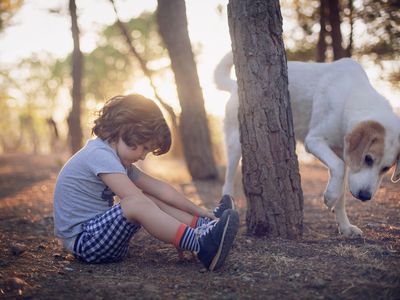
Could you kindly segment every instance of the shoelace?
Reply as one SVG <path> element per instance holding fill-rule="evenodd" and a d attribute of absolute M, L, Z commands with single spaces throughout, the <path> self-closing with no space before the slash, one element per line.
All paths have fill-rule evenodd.
<path fill-rule="evenodd" d="M 208 234 L 211 230 L 218 222 L 220 220 L 214 220 L 202 225 L 194 229 L 195 234 L 197 239 L 204 235 Z"/>
<path fill-rule="evenodd" d="M 216 213 L 221 210 L 225 210 L 225 203 L 220 203 L 220 205 L 216 207 L 213 211 L 215 213 Z"/>

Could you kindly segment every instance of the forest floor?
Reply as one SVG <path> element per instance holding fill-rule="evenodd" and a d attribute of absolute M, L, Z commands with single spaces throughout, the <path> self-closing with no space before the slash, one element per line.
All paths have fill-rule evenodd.
<path fill-rule="evenodd" d="M 129 254 L 122 262 L 106 264 L 84 264 L 76 260 L 62 249 L 53 235 L 52 198 L 55 180 L 62 162 L 52 156 L 15 155 L 0 155 L 0 299 L 196 299 L 400 299 L 400 184 L 395 185 L 385 178 L 374 200 L 364 203 L 348 197 L 348 212 L 350 220 L 364 231 L 364 238 L 344 238 L 338 234 L 333 215 L 323 204 L 322 196 L 327 180 L 327 170 L 318 163 L 301 164 L 302 187 L 304 194 L 304 237 L 298 240 L 256 238 L 246 235 L 245 220 L 245 201 L 243 195 L 239 193 L 236 199 L 241 218 L 241 228 L 230 255 L 223 268 L 215 272 L 207 272 L 197 260 L 179 261 L 176 250 L 172 246 L 160 242 L 150 236 L 143 230 L 132 239 Z M 211 209 L 220 199 L 221 181 L 192 182 L 186 172 L 184 166 L 172 161 L 160 159 L 156 166 L 153 162 L 148 172 L 170 181 L 195 202 Z"/>

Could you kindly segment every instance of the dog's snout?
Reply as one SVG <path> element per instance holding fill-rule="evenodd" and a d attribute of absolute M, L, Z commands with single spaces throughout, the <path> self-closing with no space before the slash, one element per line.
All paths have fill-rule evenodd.
<path fill-rule="evenodd" d="M 371 194 L 372 193 L 367 190 L 360 190 L 357 196 L 357 198 L 361 200 L 362 201 L 366 201 L 370 200 L 372 196 Z"/>

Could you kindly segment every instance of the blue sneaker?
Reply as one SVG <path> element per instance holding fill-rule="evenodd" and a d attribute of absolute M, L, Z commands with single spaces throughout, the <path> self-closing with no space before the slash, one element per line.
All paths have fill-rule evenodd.
<path fill-rule="evenodd" d="M 235 207 L 234 200 L 232 196 L 226 194 L 225 196 L 224 194 L 219 203 L 219 204 L 213 211 L 215 217 L 220 218 L 225 210 L 230 209 L 235 209 Z"/>
<path fill-rule="evenodd" d="M 232 246 L 234 240 L 239 228 L 239 216 L 236 210 L 228 209 L 223 212 L 221 219 L 212 221 L 209 223 L 197 228 L 195 230 L 198 235 L 198 239 L 200 247 L 200 251 L 196 254 L 198 258 L 207 269 L 211 271 L 219 269 L 223 264 Z"/>

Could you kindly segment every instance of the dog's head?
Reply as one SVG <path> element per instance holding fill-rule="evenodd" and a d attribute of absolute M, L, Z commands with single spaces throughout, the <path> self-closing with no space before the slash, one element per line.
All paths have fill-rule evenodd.
<path fill-rule="evenodd" d="M 348 177 L 349 189 L 353 196 L 363 201 L 366 201 L 371 199 L 380 185 L 383 175 L 390 170 L 393 165 L 397 163 L 396 168 L 392 176 L 392 181 L 396 182 L 400 180 L 400 143 L 399 128 L 392 132 L 379 123 L 374 121 L 365 121 L 357 125 L 349 134 L 345 136 L 344 159 L 348 167 Z"/>

